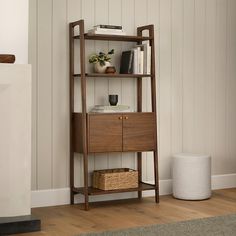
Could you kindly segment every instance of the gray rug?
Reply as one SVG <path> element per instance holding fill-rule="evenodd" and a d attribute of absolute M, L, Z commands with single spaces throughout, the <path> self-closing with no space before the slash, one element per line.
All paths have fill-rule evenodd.
<path fill-rule="evenodd" d="M 222 216 L 207 218 L 193 220 L 181 222 L 166 224 L 153 225 L 145 227 L 140 227 L 122 230 L 114 231 L 109 231 L 98 233 L 92 233 L 80 234 L 80 236 L 236 236 L 236 213 L 231 215 Z"/>

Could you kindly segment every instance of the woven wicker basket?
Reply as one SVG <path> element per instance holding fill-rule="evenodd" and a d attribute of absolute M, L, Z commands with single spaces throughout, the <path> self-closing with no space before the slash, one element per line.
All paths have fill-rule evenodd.
<path fill-rule="evenodd" d="M 120 168 L 116 169 L 96 170 L 93 173 L 93 187 L 96 188 L 104 190 L 129 189 L 127 188 L 137 188 L 138 186 L 138 171 L 127 168 Z"/>

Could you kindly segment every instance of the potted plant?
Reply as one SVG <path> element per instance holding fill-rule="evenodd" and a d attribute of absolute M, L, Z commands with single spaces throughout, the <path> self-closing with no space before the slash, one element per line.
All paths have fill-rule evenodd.
<path fill-rule="evenodd" d="M 96 73 L 105 73 L 107 67 L 110 66 L 111 56 L 112 55 L 114 54 L 114 48 L 107 52 L 109 53 L 99 52 L 99 54 L 92 54 L 89 58 L 89 63 L 93 63 L 94 65 L 94 69 Z"/>

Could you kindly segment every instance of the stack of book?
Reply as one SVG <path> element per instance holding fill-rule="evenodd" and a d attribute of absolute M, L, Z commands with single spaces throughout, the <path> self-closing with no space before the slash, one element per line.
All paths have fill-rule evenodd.
<path fill-rule="evenodd" d="M 131 108 L 129 108 L 131 107 L 127 105 L 123 105 L 109 106 L 101 105 L 97 105 L 93 108 L 92 108 L 90 112 L 93 113 L 113 113 L 128 112 L 132 112 Z"/>
<path fill-rule="evenodd" d="M 123 31 L 122 26 L 112 25 L 96 25 L 92 30 L 91 28 L 88 32 L 88 35 L 95 35 L 99 34 L 110 35 L 125 35 L 127 34 Z"/>
<path fill-rule="evenodd" d="M 151 72 L 151 48 L 148 41 L 140 45 L 136 45 L 132 50 L 122 52 L 120 67 L 120 74 L 150 74 Z"/>

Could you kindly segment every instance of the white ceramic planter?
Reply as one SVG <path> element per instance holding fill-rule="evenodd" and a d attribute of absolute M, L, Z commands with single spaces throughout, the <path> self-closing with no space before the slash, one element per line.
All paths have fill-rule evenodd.
<path fill-rule="evenodd" d="M 111 65 L 110 62 L 105 62 L 105 65 L 103 66 L 100 65 L 100 63 L 95 63 L 94 65 L 94 69 L 95 73 L 105 73 L 107 67 Z"/>

